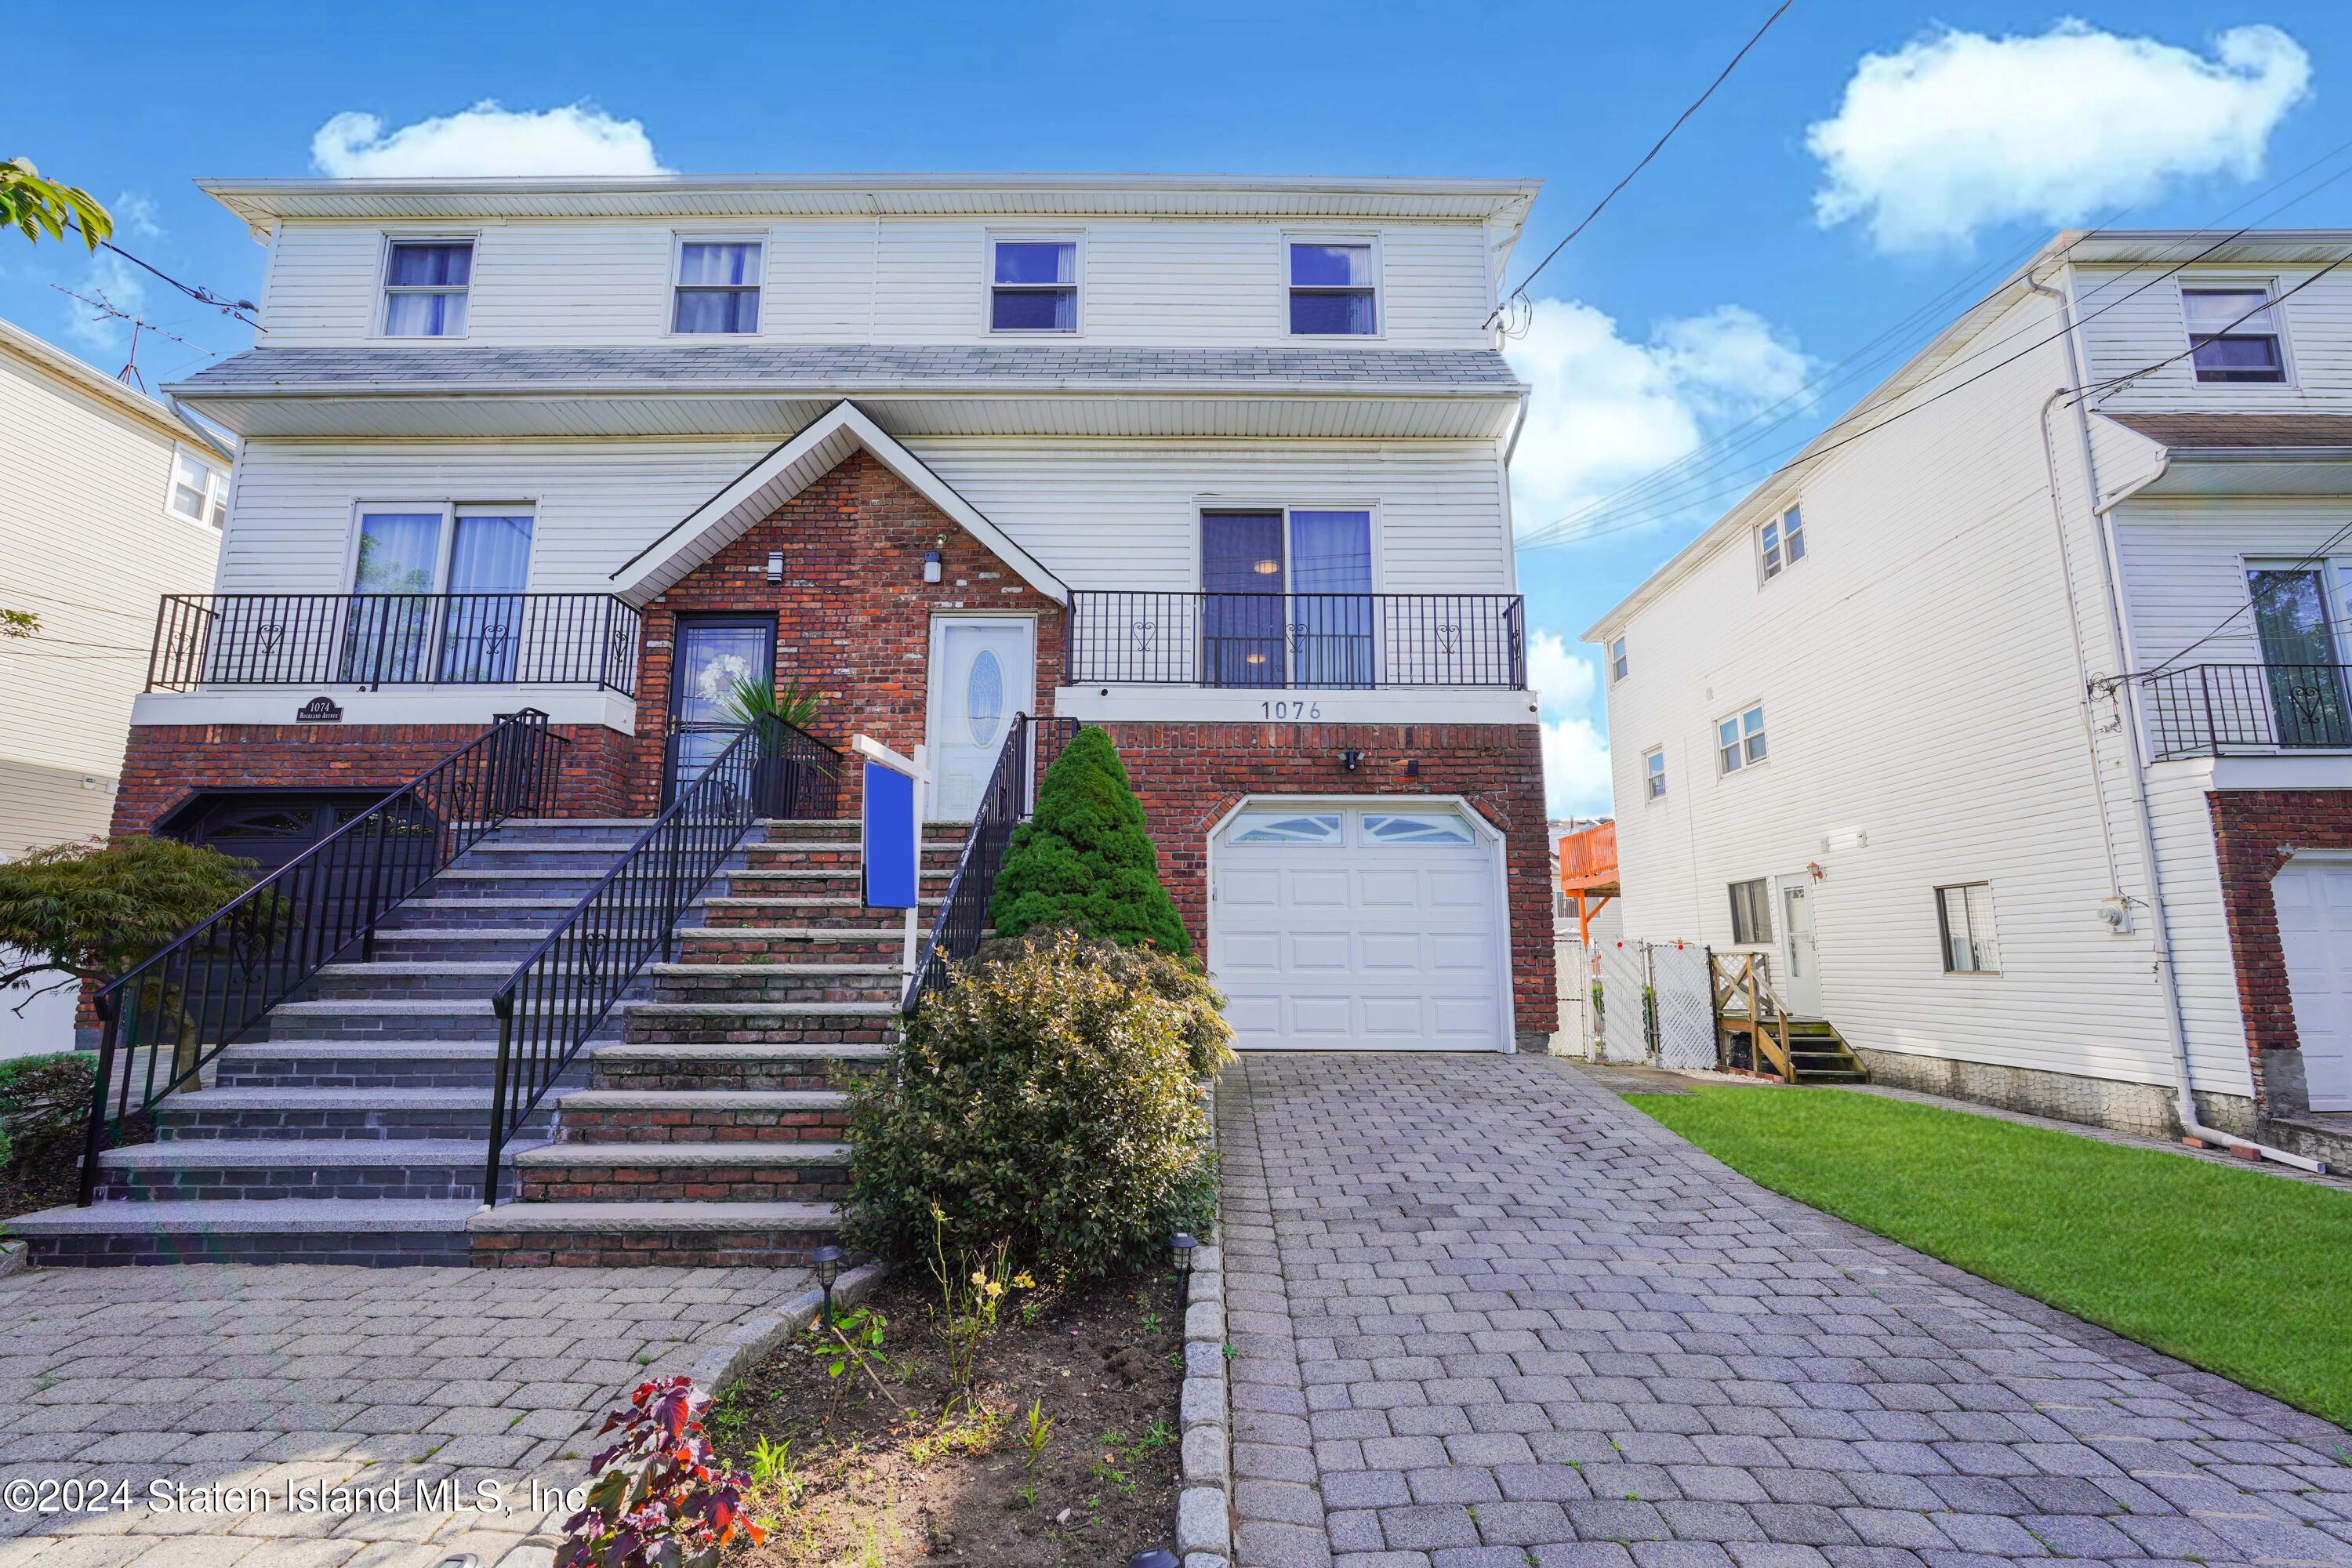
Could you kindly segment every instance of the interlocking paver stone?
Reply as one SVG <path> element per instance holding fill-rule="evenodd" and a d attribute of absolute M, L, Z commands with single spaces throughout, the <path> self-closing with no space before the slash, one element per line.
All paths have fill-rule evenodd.
<path fill-rule="evenodd" d="M 1239 1568 L 1310 1560 L 1358 1568 L 1977 1568 L 1980 1564 L 2352 1563 L 2352 1478 L 2336 1454 L 2352 1442 L 2338 1429 L 1759 1188 L 1632 1109 L 1581 1068 L 1553 1058 L 1371 1054 L 1251 1056 L 1228 1071 L 1219 1094 L 1237 1445 L 1268 1445 L 1236 1498 Z"/>

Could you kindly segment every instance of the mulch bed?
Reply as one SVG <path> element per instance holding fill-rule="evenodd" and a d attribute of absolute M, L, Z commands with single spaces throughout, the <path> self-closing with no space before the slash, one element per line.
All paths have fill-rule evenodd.
<path fill-rule="evenodd" d="M 937 1285 L 919 1265 L 893 1275 L 864 1304 L 887 1320 L 873 1377 L 853 1364 L 831 1377 L 816 1330 L 772 1353 L 715 1401 L 705 1424 L 719 1452 L 747 1470 L 757 1442 L 789 1443 L 788 1477 L 754 1487 L 749 1510 L 772 1527 L 765 1545 L 729 1557 L 740 1568 L 1075 1568 L 1118 1563 L 1149 1545 L 1170 1545 L 1181 1468 L 1178 1403 L 1181 1374 L 1181 1330 L 1172 1278 L 1163 1273 L 1013 1294 L 976 1355 L 973 1398 L 952 1398 Z M 1055 1425 L 1033 1462 L 1026 1439 L 1033 1405 Z"/>
<path fill-rule="evenodd" d="M 26 1162 L 23 1165 L 0 1169 L 0 1220 L 74 1203 L 79 1195 L 78 1163 L 70 1152 L 64 1158 Z M 0 1224 L 0 1233 L 5 1233 L 5 1224 Z"/>

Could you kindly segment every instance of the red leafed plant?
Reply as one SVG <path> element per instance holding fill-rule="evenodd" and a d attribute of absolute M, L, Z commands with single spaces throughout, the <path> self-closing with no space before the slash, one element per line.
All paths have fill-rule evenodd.
<path fill-rule="evenodd" d="M 643 1384 L 631 1394 L 630 1406 L 609 1413 L 599 1434 L 619 1431 L 619 1439 L 591 1460 L 592 1483 L 584 1508 L 566 1521 L 567 1536 L 556 1558 L 556 1568 L 709 1568 L 739 1531 L 757 1545 L 765 1532 L 741 1510 L 742 1475 L 725 1469 L 710 1447 L 698 1416 L 709 1400 L 686 1375 Z"/>

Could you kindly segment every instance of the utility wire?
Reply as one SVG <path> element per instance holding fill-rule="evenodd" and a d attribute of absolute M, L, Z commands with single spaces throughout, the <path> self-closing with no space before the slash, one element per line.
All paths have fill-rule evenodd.
<path fill-rule="evenodd" d="M 2157 668 L 2143 674 L 2143 679 L 2151 679 L 2163 674 L 2189 654 L 2221 635 L 2248 611 L 2259 609 L 2276 587 L 2274 583 L 2258 595 L 2250 594 L 2247 602 L 2232 611 L 2205 634 L 2161 661 Z M 2352 523 L 2347 523 L 2291 566 L 2283 569 L 2254 568 L 2275 574 L 2290 574 L 2306 570 L 2322 559 L 2338 543 L 2352 534 Z"/>
<path fill-rule="evenodd" d="M 1528 288 L 1561 251 L 1598 217 L 1601 212 L 1659 153 L 1676 132 L 1703 106 L 1794 1 L 1783 0 L 1697 98 L 1688 105 L 1642 158 L 1543 258 L 1486 320 L 1490 326 L 1512 300 L 1526 301 Z"/>
<path fill-rule="evenodd" d="M 2106 394 L 2162 369 L 2194 353 L 2200 348 L 2225 335 L 2246 321 L 2279 305 L 2352 261 L 2352 251 L 2346 252 L 2294 287 L 2247 311 L 2222 327 L 2191 340 L 2189 346 L 2163 359 L 2080 390 L 2072 401 L 2077 403 Z"/>
<path fill-rule="evenodd" d="M 138 257 L 106 239 L 98 239 L 96 246 L 121 258 L 146 271 L 185 296 L 258 331 L 266 331 L 253 318 L 259 309 L 250 300 L 229 299 L 204 287 L 183 282 Z M 67 228 L 78 233 L 86 233 L 71 218 L 65 219 Z"/>

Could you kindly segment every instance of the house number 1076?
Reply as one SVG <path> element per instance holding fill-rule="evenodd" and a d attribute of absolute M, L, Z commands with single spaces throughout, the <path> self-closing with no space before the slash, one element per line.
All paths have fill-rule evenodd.
<path fill-rule="evenodd" d="M 1280 721 L 1303 721 L 1320 720 L 1320 701 L 1305 700 L 1267 701 L 1261 704 L 1265 718 Z"/>

